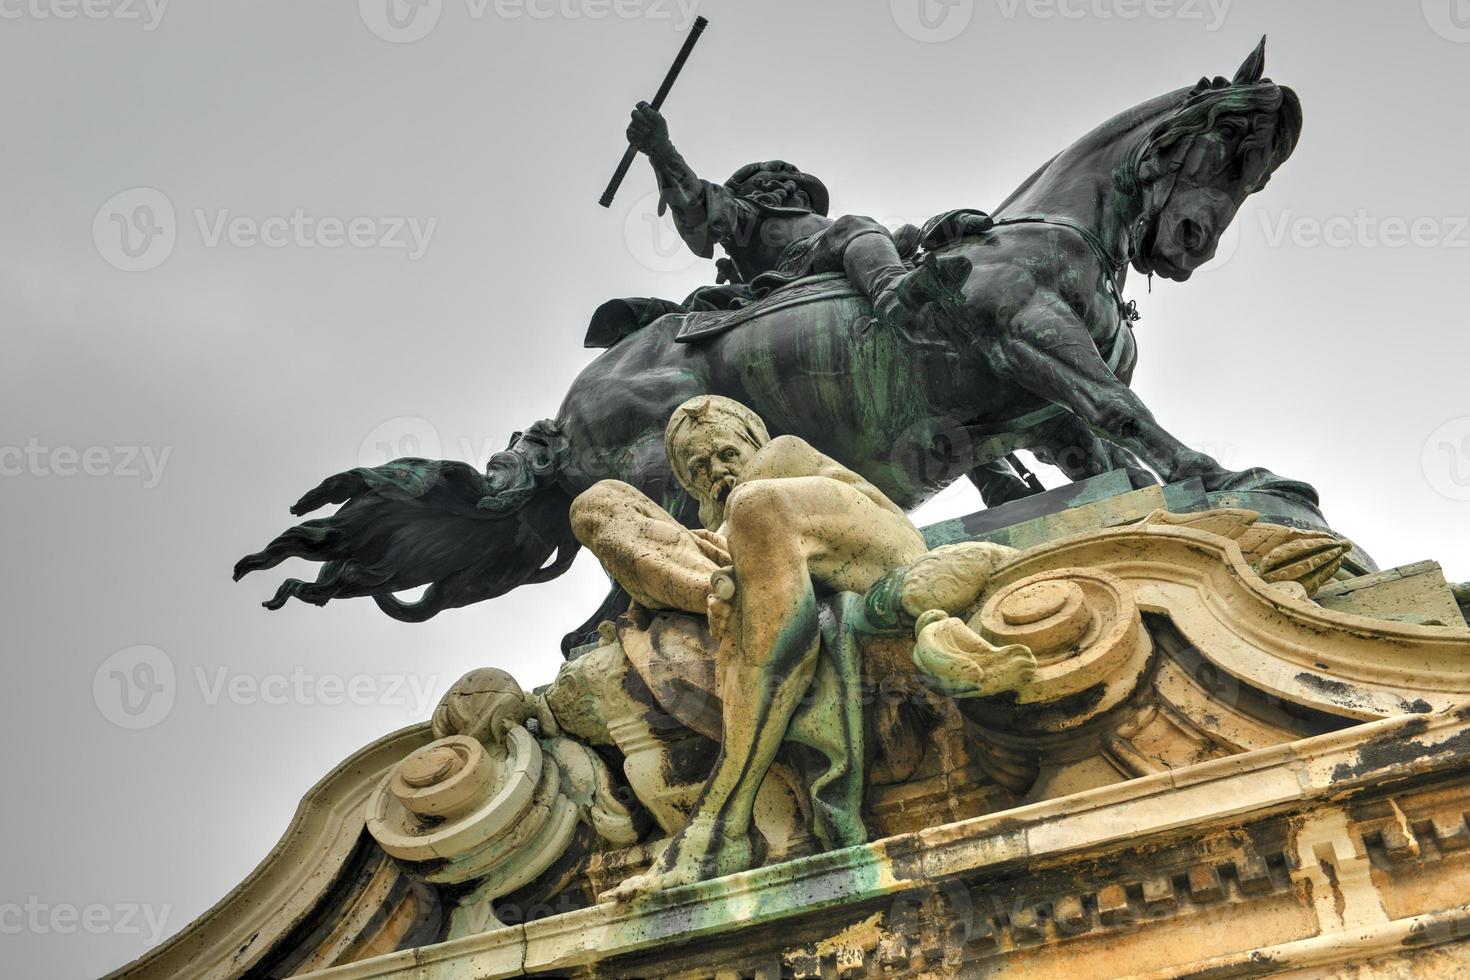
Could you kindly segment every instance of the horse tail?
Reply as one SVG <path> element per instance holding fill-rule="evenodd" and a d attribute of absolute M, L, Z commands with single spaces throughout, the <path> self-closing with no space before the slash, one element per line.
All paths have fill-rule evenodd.
<path fill-rule="evenodd" d="M 558 423 L 544 420 L 513 436 L 507 450 L 493 455 L 483 474 L 466 463 L 409 457 L 333 475 L 302 497 L 290 510 L 299 517 L 330 503 L 343 505 L 332 515 L 302 522 L 281 534 L 261 551 L 241 559 L 234 568 L 235 580 L 295 556 L 323 563 L 314 582 L 287 579 L 264 606 L 278 610 L 291 598 L 320 606 L 333 599 L 371 596 L 384 613 L 403 622 L 422 622 L 441 612 L 499 596 L 521 585 L 549 581 L 567 570 L 580 547 L 572 534 L 568 514 L 572 496 L 557 481 L 571 449 Z M 407 602 L 393 593 L 428 585 L 421 598 Z"/>

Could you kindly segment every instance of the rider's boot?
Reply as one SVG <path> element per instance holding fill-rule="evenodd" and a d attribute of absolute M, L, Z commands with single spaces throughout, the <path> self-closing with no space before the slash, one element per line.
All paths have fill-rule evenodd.
<path fill-rule="evenodd" d="M 872 301 L 877 319 L 887 327 L 900 327 L 908 323 L 919 310 L 929 303 L 955 305 L 963 300 L 958 290 L 972 271 L 972 263 L 962 256 L 926 257 L 922 264 L 911 270 L 902 262 L 892 238 L 885 234 L 859 234 L 848 243 L 843 254 L 843 264 L 849 280 L 865 292 Z"/>
<path fill-rule="evenodd" d="M 936 256 L 929 253 L 918 266 L 895 281 L 875 302 L 875 311 L 886 325 L 902 325 L 912 320 L 917 313 L 930 303 L 936 303 L 954 310 L 964 302 L 960 288 L 972 273 L 973 263 L 963 256 Z"/>
<path fill-rule="evenodd" d="M 843 257 L 848 278 L 873 301 L 873 312 L 885 328 L 896 329 L 909 324 L 916 313 L 933 302 L 956 308 L 963 300 L 960 290 L 974 266 L 963 256 L 926 256 L 916 269 L 909 269 L 899 258 L 894 243 L 883 235 L 864 235 L 852 241 Z"/>

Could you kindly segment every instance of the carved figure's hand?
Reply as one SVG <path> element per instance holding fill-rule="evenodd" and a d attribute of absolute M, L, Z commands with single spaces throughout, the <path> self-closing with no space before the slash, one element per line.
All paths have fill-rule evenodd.
<path fill-rule="evenodd" d="M 691 529 L 691 533 L 700 549 L 711 561 L 720 566 L 727 566 L 733 564 L 726 540 L 720 535 L 702 528 Z"/>
<path fill-rule="evenodd" d="M 666 148 L 671 148 L 671 144 L 666 121 L 659 111 L 653 108 L 646 102 L 639 102 L 632 112 L 631 120 L 626 132 L 629 143 L 641 152 L 651 155 Z"/>

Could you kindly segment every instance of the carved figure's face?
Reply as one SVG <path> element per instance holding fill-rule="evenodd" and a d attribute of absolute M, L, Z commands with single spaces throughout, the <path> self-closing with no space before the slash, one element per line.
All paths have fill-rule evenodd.
<path fill-rule="evenodd" d="M 707 526 L 722 524 L 724 506 L 740 475 L 759 449 L 748 440 L 742 430 L 722 419 L 716 418 L 709 421 L 691 424 L 684 430 L 675 448 L 689 482 L 688 488 L 701 503 L 701 514 Z"/>

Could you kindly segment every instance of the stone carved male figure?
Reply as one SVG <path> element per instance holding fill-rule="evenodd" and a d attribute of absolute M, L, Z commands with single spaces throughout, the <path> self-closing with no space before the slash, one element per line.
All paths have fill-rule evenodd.
<path fill-rule="evenodd" d="M 890 230 L 872 218 L 852 215 L 828 218 L 827 190 L 820 180 L 781 160 L 765 161 L 744 166 L 722 185 L 700 179 L 673 146 L 664 117 L 646 103 L 637 104 L 627 131 L 629 142 L 649 157 L 658 180 L 663 202 L 669 206 L 681 237 L 694 253 L 708 259 L 719 243 L 731 258 L 724 277 L 747 284 L 763 273 L 778 272 L 790 275 L 840 271 L 872 301 L 878 321 L 891 326 L 903 325 L 926 303 L 947 300 L 972 271 L 971 261 L 959 256 L 942 257 L 910 271 L 903 263 Z"/>
<path fill-rule="evenodd" d="M 575 499 L 571 514 L 574 533 L 642 607 L 708 614 L 719 647 L 715 655 L 723 703 L 722 750 L 689 825 L 674 838 L 651 870 L 617 889 L 622 895 L 665 888 L 747 869 L 752 863 L 750 835 L 753 800 L 815 671 L 819 640 L 817 594 L 866 591 L 888 572 L 918 560 L 926 551 L 925 541 L 903 511 L 863 478 L 794 436 L 770 439 L 760 418 L 738 402 L 718 396 L 700 396 L 678 407 L 666 430 L 666 447 L 676 479 L 699 500 L 704 529 L 688 530 L 647 496 L 628 484 L 604 480 Z M 712 577 L 733 565 L 734 593 L 728 601 L 712 595 Z"/>

